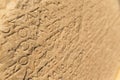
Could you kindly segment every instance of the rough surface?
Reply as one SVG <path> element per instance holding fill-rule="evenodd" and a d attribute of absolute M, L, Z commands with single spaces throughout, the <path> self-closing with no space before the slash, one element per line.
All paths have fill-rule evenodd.
<path fill-rule="evenodd" d="M 17 0 L 4 0 L 0 0 L 0 4 L 2 4 L 0 7 L 0 80 L 115 80 L 116 75 L 120 67 L 120 36 L 119 38 L 120 32 L 120 20 L 119 1 L 115 0 Z"/>

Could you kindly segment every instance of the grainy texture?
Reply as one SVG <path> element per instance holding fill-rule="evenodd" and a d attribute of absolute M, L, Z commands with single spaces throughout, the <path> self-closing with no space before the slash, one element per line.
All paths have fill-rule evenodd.
<path fill-rule="evenodd" d="M 119 38 L 120 32 L 120 19 L 119 2 L 116 0 L 17 0 L 3 0 L 7 2 L 2 3 L 0 1 L 1 6 L 0 7 L 0 80 L 115 80 L 116 75 L 120 65 L 120 37 Z M 4 11 L 2 14 L 1 12 Z"/>

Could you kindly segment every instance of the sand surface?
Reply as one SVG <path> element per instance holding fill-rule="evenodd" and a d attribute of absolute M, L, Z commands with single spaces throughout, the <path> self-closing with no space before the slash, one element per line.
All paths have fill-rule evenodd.
<path fill-rule="evenodd" d="M 120 80 L 120 9 L 120 5 L 119 0 L 0 0 L 0 80 Z"/>

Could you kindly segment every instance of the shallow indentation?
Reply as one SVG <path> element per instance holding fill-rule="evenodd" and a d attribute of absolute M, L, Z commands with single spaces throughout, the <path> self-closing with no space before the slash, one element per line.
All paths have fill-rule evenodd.
<path fill-rule="evenodd" d="M 28 62 L 28 57 L 24 57 L 26 56 L 22 57 L 21 57 L 19 61 L 20 64 L 22 65 L 26 65 Z"/>

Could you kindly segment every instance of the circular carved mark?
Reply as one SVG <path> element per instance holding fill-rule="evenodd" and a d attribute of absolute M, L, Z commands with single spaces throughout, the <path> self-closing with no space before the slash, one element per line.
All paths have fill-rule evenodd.
<path fill-rule="evenodd" d="M 29 49 L 29 44 L 25 42 L 21 44 L 21 48 L 24 52 L 25 51 Z"/>
<path fill-rule="evenodd" d="M 28 57 L 24 57 L 26 56 L 22 57 L 21 57 L 19 61 L 20 64 L 22 65 L 26 65 L 28 62 Z"/>
<path fill-rule="evenodd" d="M 8 27 L 0 27 L 0 31 L 4 33 L 9 33 L 10 32 L 10 28 Z"/>
<path fill-rule="evenodd" d="M 28 29 L 26 28 L 22 28 L 24 29 L 20 29 L 18 32 L 18 34 L 19 36 L 25 38 L 23 37 L 27 37 L 28 33 Z"/>

